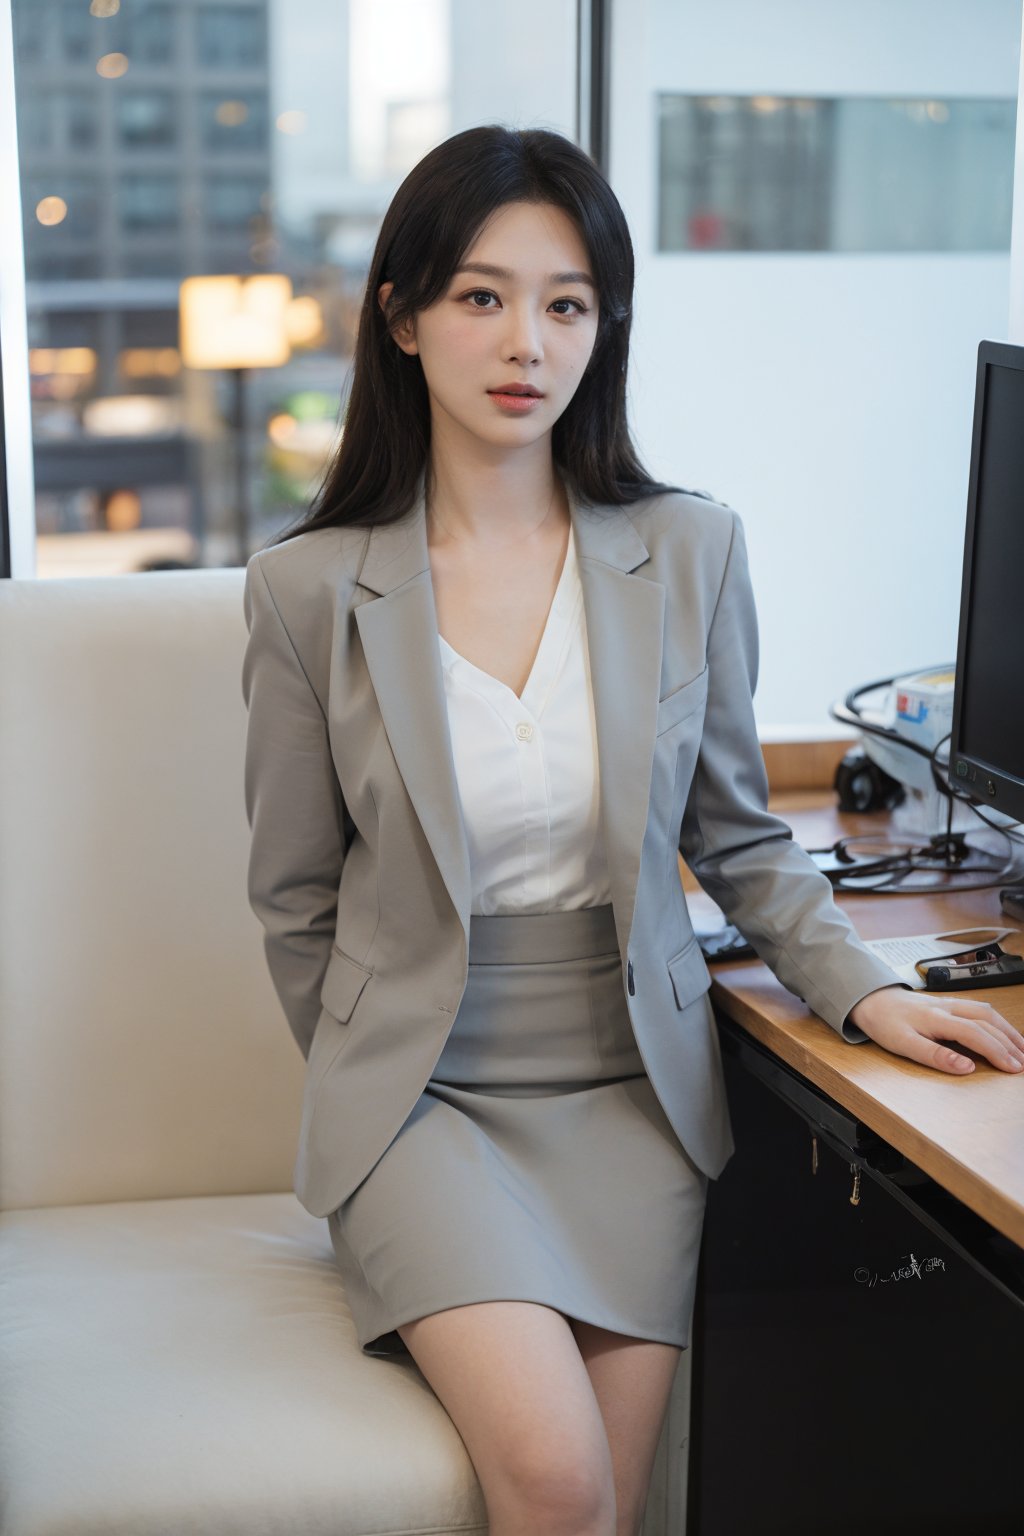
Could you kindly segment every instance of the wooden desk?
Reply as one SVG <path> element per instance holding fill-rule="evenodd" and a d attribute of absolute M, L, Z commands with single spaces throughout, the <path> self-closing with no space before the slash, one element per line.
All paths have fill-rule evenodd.
<path fill-rule="evenodd" d="M 711 964 L 713 1004 L 793 1068 L 849 1110 L 1005 1236 L 1024 1248 L 1024 1075 L 1000 1071 L 958 1041 L 958 1047 L 977 1061 L 975 1072 L 960 1078 L 897 1056 L 872 1042 L 849 1045 L 783 986 L 759 958 Z M 998 887 L 942 896 L 837 895 L 837 901 L 864 939 L 985 925 L 1018 926 L 1000 910 Z M 792 826 L 795 839 L 805 847 L 828 846 L 840 836 L 883 831 L 886 816 L 842 814 L 836 810 L 834 793 L 772 796 L 771 806 Z M 1023 986 L 955 994 L 987 1002 L 1024 1032 L 1024 990 Z M 713 926 L 723 915 L 686 870 L 683 876 L 692 917 L 699 926 Z"/>
<path fill-rule="evenodd" d="M 1024 1424 L 1020 1387 L 1024 1342 L 1024 1078 L 981 1062 L 967 1078 L 920 1066 L 869 1042 L 849 1045 L 785 988 L 759 959 L 711 964 L 737 1152 L 709 1189 L 689 1355 L 690 1395 L 685 1423 L 670 1421 L 674 1443 L 688 1445 L 685 1487 L 664 1528 L 677 1536 L 899 1536 L 922 1529 L 951 1536 L 1015 1536 L 1022 1528 L 1018 1456 Z M 943 897 L 842 895 L 837 899 L 864 939 L 985 924 L 1007 926 L 995 887 Z M 828 793 L 773 803 L 804 847 L 827 846 L 844 833 L 881 831 L 887 817 L 839 816 Z M 1018 1027 L 1024 1026 L 1024 987 L 955 995 L 989 1000 Z M 698 926 L 714 926 L 722 914 L 691 882 L 687 899 Z"/>

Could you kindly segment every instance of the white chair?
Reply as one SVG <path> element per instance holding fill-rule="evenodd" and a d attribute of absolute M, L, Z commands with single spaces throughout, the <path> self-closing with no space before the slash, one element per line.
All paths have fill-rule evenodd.
<path fill-rule="evenodd" d="M 484 1501 L 463 1441 L 412 1359 L 365 1358 L 359 1349 L 324 1221 L 307 1214 L 291 1190 L 304 1065 L 273 993 L 246 887 L 248 833 L 243 800 L 242 569 L 0 582 L 0 1533 L 4 1536 L 264 1536 L 356 1536 L 487 1531 Z M 682 1536 L 690 1354 L 684 1352 L 652 1482 L 645 1536 Z"/>

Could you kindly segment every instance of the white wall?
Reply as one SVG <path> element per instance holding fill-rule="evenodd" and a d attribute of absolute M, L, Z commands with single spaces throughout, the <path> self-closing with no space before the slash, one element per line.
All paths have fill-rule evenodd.
<path fill-rule="evenodd" d="M 453 131 L 498 120 L 514 127 L 544 127 L 575 137 L 576 51 L 576 0 L 517 0 L 509 6 L 497 6 L 476 0 L 451 0 L 452 110 Z"/>
<path fill-rule="evenodd" d="M 630 410 L 641 453 L 656 476 L 709 491 L 741 512 L 747 534 L 761 627 L 761 672 L 755 707 L 764 736 L 793 726 L 815 734 L 842 733 L 827 717 L 827 704 L 858 683 L 955 658 L 977 344 L 983 338 L 1008 339 L 1010 258 L 1008 254 L 656 253 L 656 91 L 1016 97 L 1022 10 L 1018 0 L 750 0 L 614 0 L 611 180 L 630 220 L 638 263 Z"/>

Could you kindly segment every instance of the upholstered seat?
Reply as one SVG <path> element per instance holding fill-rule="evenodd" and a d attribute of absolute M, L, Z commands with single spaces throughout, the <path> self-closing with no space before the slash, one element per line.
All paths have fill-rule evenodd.
<path fill-rule="evenodd" d="M 243 802 L 242 569 L 0 582 L 0 1529 L 4 1536 L 230 1536 L 486 1531 L 485 1504 L 462 1438 L 411 1359 L 366 1358 L 358 1348 L 325 1222 L 306 1213 L 291 1190 L 304 1065 L 273 993 L 246 887 L 248 832 Z M 684 1354 L 656 1465 L 644 1536 L 681 1536 L 689 1354 Z"/>

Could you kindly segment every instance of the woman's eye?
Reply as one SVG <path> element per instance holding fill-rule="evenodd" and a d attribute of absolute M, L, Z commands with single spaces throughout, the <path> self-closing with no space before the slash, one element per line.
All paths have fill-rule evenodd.
<path fill-rule="evenodd" d="M 470 304 L 471 309 L 493 309 L 501 304 L 496 292 L 492 294 L 490 289 L 474 289 L 469 293 L 463 293 L 461 303 Z M 586 315 L 586 305 L 576 298 L 556 298 L 549 306 L 556 314 L 568 319 L 571 314 Z"/>

